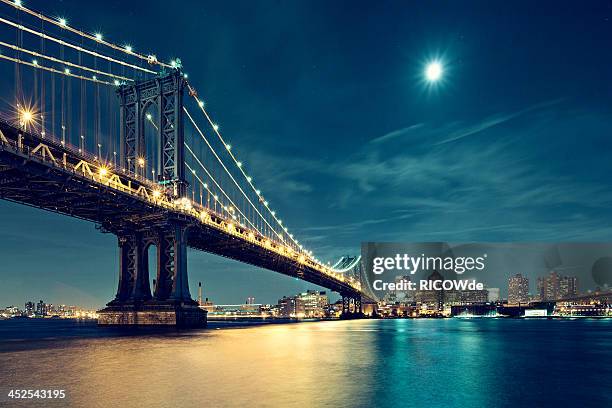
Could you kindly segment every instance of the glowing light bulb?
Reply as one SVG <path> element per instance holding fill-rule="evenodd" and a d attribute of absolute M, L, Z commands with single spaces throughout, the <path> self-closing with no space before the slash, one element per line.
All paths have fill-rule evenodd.
<path fill-rule="evenodd" d="M 204 107 L 204 101 L 199 101 L 198 104 L 200 107 Z"/>
<path fill-rule="evenodd" d="M 147 113 L 146 116 L 147 120 L 152 120 L 152 115 L 149 113 Z"/>
<path fill-rule="evenodd" d="M 143 158 L 138 158 L 138 165 L 142 167 L 144 167 L 145 163 L 145 159 Z"/>
<path fill-rule="evenodd" d="M 107 168 L 103 167 L 100 167 L 99 171 L 99 175 L 102 177 L 106 176 L 108 173 L 108 172 Z"/>
<path fill-rule="evenodd" d="M 131 45 L 127 45 L 126 44 L 125 49 L 128 53 L 131 53 L 132 51 L 133 50 Z"/>
<path fill-rule="evenodd" d="M 215 124 L 214 123 L 213 127 L 215 131 L 218 131 L 219 127 L 219 125 Z"/>
<path fill-rule="evenodd" d="M 59 24 L 64 27 L 67 26 L 67 20 L 64 18 L 60 18 L 59 20 Z"/>
<path fill-rule="evenodd" d="M 33 65 L 37 65 L 36 66 L 38 65 L 38 61 L 35 59 L 32 61 Z"/>
<path fill-rule="evenodd" d="M 102 41 L 103 37 L 101 33 L 95 33 L 95 37 L 97 41 Z"/>

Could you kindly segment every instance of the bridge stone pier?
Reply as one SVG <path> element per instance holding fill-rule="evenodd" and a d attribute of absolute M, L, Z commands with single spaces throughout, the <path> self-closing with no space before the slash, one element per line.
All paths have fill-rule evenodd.
<path fill-rule="evenodd" d="M 342 294 L 342 310 L 341 319 L 348 319 L 363 318 L 364 316 L 362 305 L 362 301 L 361 297 L 357 295 Z"/>
<path fill-rule="evenodd" d="M 119 253 L 119 281 L 116 296 L 104 309 L 100 310 L 98 324 L 103 325 L 170 325 L 180 327 L 200 327 L 206 325 L 206 314 L 190 296 L 187 273 L 186 228 L 178 223 L 171 222 L 166 224 L 139 230 L 118 233 Z M 148 251 L 154 246 L 157 250 L 157 267 L 155 285 L 152 292 L 150 286 L 150 274 L 148 260 Z"/>

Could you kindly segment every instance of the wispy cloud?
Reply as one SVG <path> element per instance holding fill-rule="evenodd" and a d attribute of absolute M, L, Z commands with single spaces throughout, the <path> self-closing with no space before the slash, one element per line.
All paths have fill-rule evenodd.
<path fill-rule="evenodd" d="M 525 109 L 515 112 L 504 114 L 499 114 L 488 117 L 481 121 L 462 129 L 457 130 L 447 138 L 434 144 L 436 145 L 444 144 L 451 142 L 470 136 L 477 134 L 491 128 L 502 124 L 517 118 L 527 113 L 541 109 L 550 107 L 565 100 L 561 98 L 536 104 Z"/>
<path fill-rule="evenodd" d="M 588 123 L 601 120 L 586 111 L 580 115 L 558 114 L 564 110 L 561 98 L 533 105 L 515 112 L 494 114 L 472 123 L 454 121 L 438 124 L 421 123 L 389 132 L 327 161 L 310 158 L 290 159 L 266 155 L 262 158 L 275 184 L 298 182 L 313 187 L 300 196 L 301 227 L 293 232 L 307 242 L 309 234 L 315 250 L 333 253 L 334 247 L 347 247 L 351 242 L 356 252 L 360 240 L 445 240 L 572 239 L 604 237 L 612 232 L 612 228 L 607 221 L 612 203 L 612 194 L 604 177 L 588 175 L 583 170 L 591 164 L 589 157 L 578 157 L 569 140 Z M 572 154 L 574 168 L 555 156 Z M 555 143 L 551 143 L 551 135 L 555 135 Z"/>
<path fill-rule="evenodd" d="M 371 140 L 370 143 L 374 144 L 379 143 L 386 142 L 390 140 L 398 138 L 403 137 L 418 129 L 422 128 L 424 126 L 423 122 L 418 124 L 412 125 L 401 129 L 395 130 L 384 135 Z"/>

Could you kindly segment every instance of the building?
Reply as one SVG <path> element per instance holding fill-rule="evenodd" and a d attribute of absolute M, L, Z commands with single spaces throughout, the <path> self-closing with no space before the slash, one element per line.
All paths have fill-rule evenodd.
<path fill-rule="evenodd" d="M 537 287 L 537 296 L 540 301 L 552 301 L 569 297 L 576 296 L 578 291 L 577 288 L 577 277 L 562 276 L 556 273 L 556 271 L 551 271 L 548 276 L 538 278 Z"/>
<path fill-rule="evenodd" d="M 36 315 L 40 316 L 44 316 L 47 314 L 46 305 L 41 299 L 37 304 L 36 307 Z"/>
<path fill-rule="evenodd" d="M 514 304 L 529 303 L 529 281 L 527 277 L 523 277 L 520 273 L 514 276 L 510 277 L 508 281 L 508 304 Z"/>
<path fill-rule="evenodd" d="M 473 304 L 486 303 L 488 300 L 488 289 L 482 290 L 468 290 L 460 291 L 460 296 L 461 304 Z"/>
<path fill-rule="evenodd" d="M 403 303 L 409 303 L 414 300 L 414 296 L 413 291 L 407 289 L 403 290 L 397 289 L 393 291 L 395 296 L 395 301 Z M 398 285 L 404 281 L 409 282 L 411 281 L 411 275 L 399 275 L 395 277 L 395 281 L 396 287 L 402 287 Z"/>
<path fill-rule="evenodd" d="M 444 302 L 445 291 L 441 290 L 416 290 L 415 293 L 415 300 L 417 304 L 424 305 L 429 308 L 433 310 L 442 310 Z M 437 271 L 433 271 L 427 278 L 427 280 L 435 282 L 436 281 L 443 281 L 444 277 Z"/>
<path fill-rule="evenodd" d="M 305 315 L 305 310 L 303 301 L 299 296 L 288 297 L 284 296 L 281 300 L 280 298 L 278 302 L 279 317 L 293 317 L 291 318 L 304 317 Z"/>
<path fill-rule="evenodd" d="M 488 288 L 488 296 L 487 301 L 492 303 L 500 300 L 500 288 Z"/>
<path fill-rule="evenodd" d="M 328 297 L 324 291 L 322 292 L 309 290 L 295 296 L 287 297 L 285 296 L 278 301 L 278 313 L 279 317 L 303 318 L 318 318 L 325 317 L 329 312 L 329 301 Z"/>
<path fill-rule="evenodd" d="M 304 305 L 304 311 L 305 317 L 318 318 L 325 317 L 329 304 L 329 299 L 324 291 L 321 292 L 308 290 L 307 292 L 298 295 L 301 299 Z"/>
<path fill-rule="evenodd" d="M 25 303 L 25 315 L 28 316 L 32 316 L 35 314 L 36 308 L 34 302 L 29 301 Z"/>
<path fill-rule="evenodd" d="M 559 288 L 560 298 L 567 298 L 575 296 L 578 294 L 578 282 L 577 277 L 564 276 L 560 279 Z"/>

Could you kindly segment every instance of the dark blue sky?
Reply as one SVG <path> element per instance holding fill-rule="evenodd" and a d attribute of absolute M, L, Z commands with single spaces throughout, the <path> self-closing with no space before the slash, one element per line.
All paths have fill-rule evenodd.
<path fill-rule="evenodd" d="M 179 57 L 212 113 L 266 195 L 296 235 L 324 260 L 358 252 L 362 241 L 604 241 L 612 239 L 612 141 L 612 52 L 612 2 L 476 2 L 438 1 L 426 2 L 230 1 L 132 2 L 29 1 L 25 4 L 52 15 L 65 15 L 73 25 L 90 31 L 101 30 L 111 41 L 131 43 L 139 52 L 153 52 L 165 59 Z M 22 304 L 27 298 L 100 307 L 115 294 L 117 277 L 117 246 L 114 237 L 97 233 L 93 225 L 9 203 L 0 202 L 0 300 L 3 304 Z M 200 279 L 215 302 L 242 302 L 248 295 L 264 302 L 275 302 L 280 296 L 311 288 L 309 284 L 205 254 L 191 252 L 189 262 L 192 295 Z M 445 66 L 444 81 L 433 89 L 422 81 L 424 64 L 437 56 Z"/>

